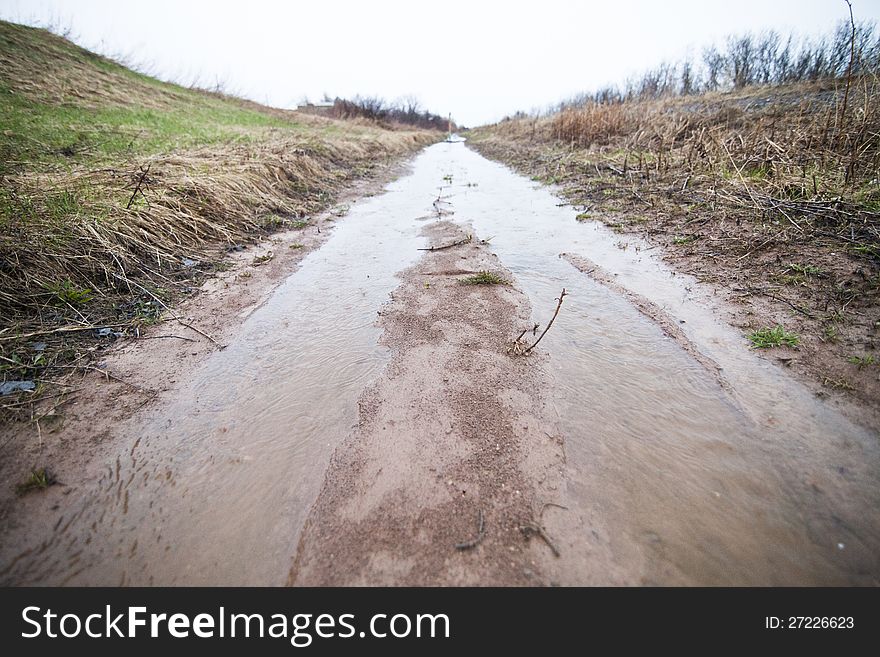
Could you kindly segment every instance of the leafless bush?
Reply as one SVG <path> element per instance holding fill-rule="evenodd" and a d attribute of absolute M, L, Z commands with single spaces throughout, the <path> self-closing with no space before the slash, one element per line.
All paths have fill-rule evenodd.
<path fill-rule="evenodd" d="M 830 34 L 815 39 L 801 38 L 791 35 L 784 37 L 776 31 L 731 36 L 720 46 L 707 47 L 698 61 L 688 58 L 675 63 L 664 63 L 625 83 L 623 87 L 607 86 L 590 93 L 582 93 L 559 104 L 555 110 L 597 103 L 604 104 L 635 100 L 655 99 L 678 95 L 689 95 L 721 90 L 735 90 L 757 85 L 773 86 L 801 82 L 841 79 L 849 74 L 853 76 L 872 75 L 880 72 L 880 33 L 873 22 L 856 22 L 842 21 Z M 849 72 L 851 53 L 853 65 Z"/>
<path fill-rule="evenodd" d="M 319 113 L 342 119 L 352 119 L 359 118 L 391 126 L 395 124 L 418 127 L 423 129 L 445 131 L 450 128 L 450 120 L 423 109 L 416 98 L 408 96 L 391 103 L 381 98 L 372 96 L 356 96 L 351 99 L 336 98 L 329 107 L 319 109 Z M 452 123 L 451 128 L 456 129 L 456 125 Z"/>

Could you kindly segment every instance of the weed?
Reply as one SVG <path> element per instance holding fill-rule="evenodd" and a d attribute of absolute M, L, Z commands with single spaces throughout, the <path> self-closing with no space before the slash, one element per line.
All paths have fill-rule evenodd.
<path fill-rule="evenodd" d="M 814 276 L 824 276 L 824 271 L 820 268 L 812 265 L 794 264 L 790 264 L 785 268 L 789 271 L 805 277 Z"/>
<path fill-rule="evenodd" d="M 822 382 L 824 386 L 834 388 L 832 389 L 845 390 L 850 391 L 855 390 L 854 386 L 845 379 L 837 379 L 829 377 L 825 377 Z"/>
<path fill-rule="evenodd" d="M 824 340 L 827 342 L 834 343 L 838 342 L 839 338 L 837 327 L 833 325 L 825 326 L 824 332 Z"/>
<path fill-rule="evenodd" d="M 52 218 L 59 220 L 67 216 L 76 214 L 80 209 L 81 205 L 77 196 L 73 191 L 65 190 L 56 194 L 47 195 L 45 199 L 46 208 Z"/>
<path fill-rule="evenodd" d="M 691 243 L 696 240 L 695 236 L 689 235 L 687 236 L 675 236 L 673 239 L 673 243 L 677 245 L 682 245 Z"/>
<path fill-rule="evenodd" d="M 23 482 L 16 486 L 16 493 L 21 496 L 36 490 L 43 490 L 56 483 L 55 477 L 44 468 L 33 470 L 28 478 Z"/>
<path fill-rule="evenodd" d="M 821 268 L 810 265 L 792 264 L 788 264 L 783 271 L 788 273 L 783 273 L 772 277 L 782 284 L 796 286 L 805 285 L 809 279 L 816 277 L 824 277 L 825 273 Z"/>
<path fill-rule="evenodd" d="M 472 276 L 460 280 L 460 283 L 466 285 L 506 285 L 510 284 L 506 280 L 494 273 L 487 271 L 480 271 L 480 272 Z"/>
<path fill-rule="evenodd" d="M 69 304 L 75 306 L 85 304 L 93 299 L 91 288 L 79 288 L 71 280 L 66 280 L 62 282 L 48 285 L 45 287 L 53 296 L 53 300 L 60 305 L 64 305 Z"/>
<path fill-rule="evenodd" d="M 873 366 L 878 362 L 873 355 L 868 355 L 864 356 L 852 356 L 846 359 L 848 362 L 857 366 L 859 370 L 865 367 Z"/>
<path fill-rule="evenodd" d="M 266 215 L 262 217 L 261 223 L 263 227 L 270 230 L 279 228 L 283 226 L 286 222 L 284 218 L 275 213 L 271 213 Z"/>
<path fill-rule="evenodd" d="M 260 266 L 270 261 L 274 258 L 274 252 L 269 252 L 260 256 L 256 256 L 253 261 L 252 266 Z"/>
<path fill-rule="evenodd" d="M 304 248 L 305 245 L 300 243 L 294 243 L 288 246 L 288 248 L 294 250 Z"/>
<path fill-rule="evenodd" d="M 754 331 L 748 336 L 754 348 L 768 348 L 782 346 L 797 347 L 800 339 L 798 335 L 786 331 L 783 326 L 779 325 L 773 328 L 767 327 L 761 328 Z"/>
<path fill-rule="evenodd" d="M 585 222 L 591 219 L 592 217 L 591 213 L 585 212 L 581 212 L 583 213 L 579 213 L 576 217 L 576 220 L 580 222 Z"/>
<path fill-rule="evenodd" d="M 164 310 L 160 303 L 152 299 L 137 299 L 133 305 L 133 316 L 138 323 L 145 325 L 150 325 L 158 323 Z"/>
<path fill-rule="evenodd" d="M 304 228 L 310 224 L 307 220 L 298 220 L 291 223 L 290 227 L 294 229 L 300 229 Z"/>
<path fill-rule="evenodd" d="M 858 255 L 871 257 L 880 258 L 880 250 L 873 246 L 867 245 L 860 245 L 852 247 L 852 252 Z"/>

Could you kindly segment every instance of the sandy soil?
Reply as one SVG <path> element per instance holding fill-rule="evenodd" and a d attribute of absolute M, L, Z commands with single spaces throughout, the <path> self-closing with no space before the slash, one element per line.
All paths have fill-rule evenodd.
<path fill-rule="evenodd" d="M 359 426 L 335 452 L 322 492 L 306 524 L 289 583 L 296 585 L 406 585 L 545 584 L 549 581 L 540 564 L 553 549 L 541 537 L 541 513 L 557 500 L 564 454 L 560 442 L 544 419 L 542 356 L 510 357 L 504 352 L 509 341 L 528 325 L 530 313 L 526 297 L 510 285 L 463 285 L 460 280 L 484 269 L 511 278 L 476 236 L 469 244 L 428 253 L 406 273 L 390 304 L 382 312 L 383 341 L 394 353 L 386 373 L 361 397 Z M 432 245 L 445 245 L 463 239 L 470 229 L 444 221 L 431 224 L 424 232 Z"/>

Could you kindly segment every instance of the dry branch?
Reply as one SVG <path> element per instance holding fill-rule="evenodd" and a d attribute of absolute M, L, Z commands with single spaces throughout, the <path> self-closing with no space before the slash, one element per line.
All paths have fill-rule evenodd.
<path fill-rule="evenodd" d="M 559 313 L 564 297 L 568 295 L 564 287 L 559 297 L 557 298 L 558 302 L 552 318 L 533 344 L 527 347 L 521 342 L 522 338 L 529 329 L 524 329 L 517 338 L 513 341 L 508 349 L 508 353 L 516 355 L 526 355 L 532 351 L 543 338 L 554 322 Z M 538 325 L 536 324 L 532 331 L 536 330 Z"/>
<path fill-rule="evenodd" d="M 478 530 L 476 538 L 472 539 L 472 540 L 456 544 L 455 547 L 458 550 L 467 550 L 475 547 L 483 540 L 485 533 L 484 513 L 481 508 L 478 515 Z"/>
<path fill-rule="evenodd" d="M 448 249 L 468 243 L 472 242 L 472 235 L 468 234 L 466 238 L 457 241 L 446 245 L 438 246 L 434 246 L 426 248 L 422 248 L 416 249 L 422 251 L 436 251 Z"/>

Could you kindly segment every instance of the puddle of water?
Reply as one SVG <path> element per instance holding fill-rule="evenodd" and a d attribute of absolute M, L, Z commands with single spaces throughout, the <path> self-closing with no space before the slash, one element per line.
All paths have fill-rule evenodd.
<path fill-rule="evenodd" d="M 126 447 L 108 461 L 98 489 L 54 527 L 35 531 L 5 577 L 18 583 L 127 584 L 283 584 L 302 525 L 321 484 L 331 453 L 357 420 L 357 397 L 388 360 L 377 342 L 376 312 L 399 281 L 394 276 L 418 257 L 420 227 L 438 215 L 473 224 L 479 237 L 493 236 L 491 246 L 530 298 L 536 321 L 547 322 L 562 286 L 569 292 L 559 318 L 541 344 L 551 355 L 552 389 L 568 459 L 567 505 L 595 522 L 594 534 L 608 539 L 619 566 L 632 583 L 767 584 L 877 583 L 880 540 L 880 458 L 876 436 L 856 427 L 744 347 L 742 337 L 717 322 L 709 309 L 649 253 L 617 249 L 618 237 L 597 224 L 580 225 L 552 193 L 457 144 L 442 143 L 427 149 L 414 163 L 414 174 L 390 186 L 388 193 L 355 205 L 330 238 L 246 321 L 235 341 L 190 375 L 174 401 L 158 408 L 146 421 L 126 428 Z M 697 347 L 721 366 L 733 395 L 629 302 L 558 257 L 563 252 L 581 254 L 615 275 L 622 285 L 651 299 L 676 318 Z M 446 186 L 439 208 L 432 205 L 440 185 Z"/>
<path fill-rule="evenodd" d="M 126 449 L 110 459 L 97 492 L 47 536 L 34 536 L 32 552 L 18 562 L 10 577 L 23 581 L 80 584 L 180 584 L 275 585 L 285 583 L 302 524 L 318 492 L 332 451 L 357 421 L 357 397 L 388 361 L 387 351 L 378 345 L 377 311 L 400 282 L 394 275 L 414 262 L 424 241 L 414 218 L 431 212 L 431 200 L 437 196 L 437 180 L 415 160 L 414 173 L 390 185 L 383 195 L 356 203 L 322 248 L 308 255 L 297 270 L 245 322 L 235 340 L 223 351 L 215 352 L 176 394 L 176 399 L 158 406 L 145 423 L 127 428 Z"/>
<path fill-rule="evenodd" d="M 558 319 L 541 344 L 550 354 L 554 383 L 550 396 L 557 407 L 569 465 L 569 494 L 587 516 L 604 518 L 613 549 L 637 582 L 720 584 L 876 584 L 880 573 L 880 453 L 877 436 L 853 424 L 768 363 L 748 352 L 743 337 L 716 319 L 705 299 L 690 291 L 693 280 L 675 275 L 648 251 L 617 247 L 622 238 L 598 223 L 581 224 L 552 192 L 459 145 L 442 145 L 446 150 L 440 176 L 451 174 L 456 185 L 449 199 L 458 217 L 471 223 L 480 237 L 492 236 L 491 247 L 531 299 L 535 321 L 547 322 L 563 286 L 569 292 Z M 729 386 L 729 393 L 706 370 L 623 297 L 590 278 L 559 257 L 562 252 L 584 255 L 613 275 L 619 284 L 653 301 L 677 321 L 700 352 L 717 362 Z"/>

